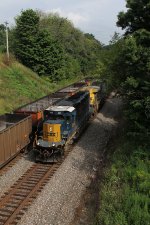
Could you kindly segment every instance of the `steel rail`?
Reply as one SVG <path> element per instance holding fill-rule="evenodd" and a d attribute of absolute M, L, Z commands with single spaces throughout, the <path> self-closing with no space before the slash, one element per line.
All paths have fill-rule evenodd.
<path fill-rule="evenodd" d="M 47 183 L 51 178 L 70 152 L 72 149 L 71 147 L 66 150 L 64 158 L 55 164 L 36 164 L 36 163 L 29 168 L 13 185 L 8 191 L 4 193 L 0 200 L 0 225 L 8 225 L 12 224 L 14 225 L 18 223 L 22 216 L 34 200 L 42 190 Z"/>

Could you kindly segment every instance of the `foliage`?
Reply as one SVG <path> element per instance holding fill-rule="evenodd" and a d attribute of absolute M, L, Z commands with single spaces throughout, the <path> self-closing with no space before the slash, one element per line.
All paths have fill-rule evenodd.
<path fill-rule="evenodd" d="M 51 83 L 47 78 L 49 77 L 41 76 L 39 77 L 37 74 L 33 73 L 33 71 L 25 67 L 13 59 L 13 60 L 9 66 L 3 63 L 3 55 L 0 54 L 0 108 L 0 114 L 1 114 L 12 111 L 14 109 L 20 106 L 35 100 L 48 94 L 55 91 L 56 90 L 61 88 L 74 82 L 78 79 L 77 77 L 74 79 L 67 79 L 67 80 L 56 83 Z"/>
<path fill-rule="evenodd" d="M 102 77 L 103 79 L 107 80 L 107 83 L 109 91 L 113 90 L 119 87 L 121 82 L 121 76 L 123 76 L 123 72 L 122 74 L 121 69 L 122 67 L 120 66 L 121 62 L 122 64 L 120 55 L 121 53 L 121 49 L 123 48 L 124 44 L 124 40 L 119 34 L 115 33 L 114 34 L 114 35 L 108 46 L 104 46 L 100 54 L 100 59 L 103 66 Z"/>
<path fill-rule="evenodd" d="M 35 64 L 35 61 L 37 58 L 36 52 L 37 42 L 36 42 L 38 30 L 39 18 L 37 14 L 32 10 L 21 11 L 21 15 L 16 18 L 15 40 L 14 52 L 17 58 L 25 65 L 31 68 L 33 68 Z"/>
<path fill-rule="evenodd" d="M 107 62 L 105 63 L 106 67 L 105 74 L 108 80 L 108 83 L 110 86 L 118 88 L 121 93 L 126 101 L 126 115 L 130 124 L 130 129 L 128 134 L 140 137 L 146 139 L 149 137 L 150 131 L 150 123 L 149 119 L 150 115 L 150 106 L 149 102 L 150 90 L 150 28 L 149 19 L 150 13 L 148 13 L 150 10 L 150 6 L 149 1 L 142 0 L 138 1 L 132 0 L 127 0 L 127 5 L 128 11 L 119 13 L 117 25 L 122 27 L 126 31 L 125 36 L 118 39 L 117 35 L 115 34 L 107 50 L 106 54 L 108 58 Z"/>
<path fill-rule="evenodd" d="M 40 75 L 47 75 L 49 74 L 54 75 L 50 77 L 53 79 L 53 76 L 55 76 L 55 80 L 57 80 L 56 76 L 55 75 L 56 71 L 63 65 L 63 50 L 60 45 L 60 44 L 55 41 L 51 38 L 49 34 L 46 30 L 39 31 L 37 41 L 35 52 L 37 57 L 36 58 L 35 63 L 32 69 Z"/>
<path fill-rule="evenodd" d="M 5 29 L 5 25 L 4 24 L 0 24 L 0 52 L 4 52 L 4 51 L 6 47 L 6 40 Z"/>
<path fill-rule="evenodd" d="M 22 63 L 32 69 L 40 75 L 50 75 L 53 80 L 53 76 L 55 76 L 55 71 L 56 71 L 62 66 L 63 62 L 63 51 L 61 46 L 57 41 L 53 40 L 49 33 L 45 30 L 40 30 L 39 27 L 39 23 L 40 19 L 38 14 L 34 11 L 30 9 L 29 10 L 23 11 L 22 11 L 21 15 L 16 18 L 16 27 L 14 32 L 15 36 L 14 48 L 13 49 L 16 56 Z"/>
<path fill-rule="evenodd" d="M 22 11 L 20 16 L 16 17 L 16 27 L 11 31 L 13 42 L 13 46 L 12 48 L 15 55 L 23 64 L 29 67 L 40 75 L 44 75 L 49 76 L 51 81 L 57 81 L 68 78 L 79 76 L 83 74 L 86 75 L 93 75 L 98 74 L 102 72 L 101 67 L 101 61 L 99 60 L 99 56 L 102 46 L 100 42 L 95 39 L 93 35 L 89 34 L 85 34 L 79 30 L 75 28 L 71 22 L 65 18 L 61 18 L 58 14 L 47 14 L 40 11 L 35 11 L 31 9 L 27 9 L 29 10 Z"/>
<path fill-rule="evenodd" d="M 139 0 L 141 1 L 133 0 L 127 0 L 126 8 L 127 6 L 127 12 L 120 12 L 118 16 L 118 20 L 117 25 L 121 27 L 123 28 L 121 29 L 126 29 L 126 34 L 131 33 L 132 33 L 138 30 L 143 29 L 150 31 L 150 4 L 149 0 Z"/>
<path fill-rule="evenodd" d="M 99 73 L 99 69 L 97 72 L 97 65 L 100 65 L 99 60 L 99 54 L 102 48 L 102 47 L 101 43 L 96 40 L 93 35 L 89 34 L 84 34 L 79 30 L 75 28 L 71 22 L 64 18 L 60 18 L 58 14 L 45 14 L 41 12 L 38 13 L 42 16 L 41 17 L 40 23 L 41 29 L 47 29 L 51 34 L 54 39 L 58 41 L 61 40 L 61 42 L 65 52 L 69 58 L 76 61 L 76 64 L 78 64 L 78 68 L 80 67 L 81 74 L 82 73 L 86 75 L 87 74 L 94 73 Z"/>
<path fill-rule="evenodd" d="M 119 15 L 118 25 L 125 29 L 126 29 L 126 33 L 132 33 L 132 35 L 127 36 L 123 50 L 122 48 L 121 58 L 124 60 L 122 65 L 124 69 L 124 79 L 122 79 L 123 94 L 127 99 L 128 105 L 126 113 L 128 117 L 131 122 L 131 128 L 130 133 L 133 132 L 133 134 L 148 137 L 150 133 L 150 121 L 149 123 L 150 109 L 149 99 L 150 93 L 150 41 L 149 43 L 150 37 L 150 26 L 149 22 L 150 16 L 149 11 L 150 13 L 150 5 L 149 1 L 141 1 L 127 0 L 127 7 L 129 8 L 127 12 Z"/>
<path fill-rule="evenodd" d="M 127 5 L 128 11 L 119 13 L 117 25 L 122 27 L 125 31 L 125 35 L 119 39 L 115 35 L 108 47 L 104 49 L 104 57 L 105 73 L 110 87 L 117 88 L 124 98 L 126 119 L 128 124 L 127 135 L 112 156 L 110 152 L 109 160 L 111 167 L 106 169 L 101 189 L 100 202 L 100 208 L 97 220 L 97 225 L 130 225 L 150 225 L 150 216 L 149 207 L 150 203 L 149 199 L 150 181 L 150 171 L 149 167 L 150 163 L 149 139 L 150 135 L 150 4 L 149 0 L 142 0 L 138 1 L 134 0 L 127 0 Z"/>
<path fill-rule="evenodd" d="M 97 218 L 97 225 L 118 225 L 116 224 L 127 225 L 131 224 L 134 225 L 149 225 L 150 223 L 149 201 L 150 179 L 150 169 L 149 165 L 150 163 L 149 159 L 150 155 L 149 148 L 148 146 L 139 146 L 139 144 L 125 138 L 123 141 L 114 153 L 109 155 L 109 160 L 111 164 L 111 168 L 107 168 L 105 171 L 105 175 L 103 179 L 101 189 L 100 203 L 101 205 L 98 217 Z"/>

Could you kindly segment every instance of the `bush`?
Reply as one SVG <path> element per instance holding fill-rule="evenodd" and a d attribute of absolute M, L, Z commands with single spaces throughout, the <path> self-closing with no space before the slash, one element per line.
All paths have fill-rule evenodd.
<path fill-rule="evenodd" d="M 106 168 L 105 175 L 103 180 L 102 189 L 100 196 L 100 208 L 96 225 L 150 225 L 150 214 L 149 210 L 150 198 L 149 200 L 150 188 L 150 156 L 149 147 L 145 146 L 139 147 L 135 141 L 129 141 L 128 142 L 126 138 L 121 144 L 114 153 L 114 154 L 109 156 L 111 163 L 111 168 Z"/>

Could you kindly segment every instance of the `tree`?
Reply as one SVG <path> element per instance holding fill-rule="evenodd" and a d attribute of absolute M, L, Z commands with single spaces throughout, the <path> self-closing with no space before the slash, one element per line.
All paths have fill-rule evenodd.
<path fill-rule="evenodd" d="M 40 11 L 35 11 L 31 9 L 27 9 L 29 10 L 22 11 L 20 16 L 16 17 L 16 27 L 12 33 L 14 33 L 15 40 L 13 49 L 16 56 L 22 63 L 32 69 L 40 75 L 45 75 L 49 76 L 51 80 L 56 80 L 65 79 L 77 76 L 80 74 L 88 75 L 89 74 L 99 73 L 101 70 L 101 64 L 99 61 L 99 54 L 102 48 L 102 46 L 100 42 L 94 38 L 94 36 L 90 34 L 84 34 L 80 30 L 75 28 L 71 22 L 65 18 L 61 18 L 56 14 L 46 14 Z"/>
<path fill-rule="evenodd" d="M 126 34 L 132 33 L 140 29 L 144 29 L 148 31 L 150 31 L 150 1 L 148 0 L 138 0 L 140 1 L 134 0 L 127 0 L 126 8 L 127 6 L 127 12 L 120 12 L 118 16 L 118 20 L 117 25 L 121 27 L 126 30 Z"/>
<path fill-rule="evenodd" d="M 100 71 L 100 63 L 98 62 L 99 54 L 100 50 L 101 52 L 102 47 L 101 43 L 97 40 L 96 40 L 92 34 L 83 34 L 79 29 L 75 28 L 71 22 L 65 18 L 61 18 L 58 14 L 46 14 L 39 12 L 41 16 L 40 23 L 40 29 L 45 29 L 51 34 L 54 39 L 58 41 L 61 40 L 61 43 L 63 47 L 64 52 L 67 56 L 68 60 L 67 59 L 66 64 L 70 65 L 71 73 L 70 71 L 70 76 L 74 74 L 72 71 L 76 71 L 77 68 L 80 68 L 80 72 L 84 74 L 84 75 L 93 73 L 97 73 L 97 71 Z M 60 71 L 66 71 L 66 69 L 64 69 Z M 98 70 L 94 69 L 98 67 Z M 66 76 L 68 76 L 67 73 Z M 73 68 L 74 65 L 74 70 Z"/>
<path fill-rule="evenodd" d="M 63 50 L 61 46 L 57 41 L 53 40 L 50 35 L 46 30 L 41 30 L 43 31 L 39 31 L 37 39 L 37 43 L 35 52 L 37 57 L 36 58 L 35 62 L 35 66 L 33 67 L 34 71 L 38 73 L 40 75 L 48 75 L 50 76 L 52 80 L 59 80 L 55 76 L 56 71 L 63 66 Z M 61 77 L 60 78 L 61 80 Z"/>
<path fill-rule="evenodd" d="M 5 45 L 6 41 L 5 30 L 5 25 L 4 24 L 0 24 L 0 52 L 3 51 L 4 51 L 5 47 L 6 43 Z"/>
<path fill-rule="evenodd" d="M 40 75 L 48 75 L 53 80 L 55 80 L 56 72 L 57 70 L 63 66 L 63 51 L 61 45 L 57 42 L 59 41 L 54 40 L 50 34 L 46 29 L 40 29 L 40 20 L 39 13 L 31 9 L 27 9 L 29 10 L 22 11 L 20 17 L 19 15 L 16 19 L 16 27 L 14 32 L 16 41 L 15 40 L 14 50 L 16 57 L 25 65 L 32 69 Z"/>
<path fill-rule="evenodd" d="M 25 65 L 33 69 L 35 66 L 35 60 L 37 60 L 36 50 L 37 44 L 37 39 L 39 28 L 38 30 L 39 24 L 39 17 L 35 11 L 31 9 L 27 9 L 29 10 L 23 11 L 22 10 L 21 15 L 16 18 L 16 22 L 15 37 L 16 41 L 15 42 L 14 51 L 17 58 Z"/>
<path fill-rule="evenodd" d="M 118 16 L 118 20 L 117 25 L 122 27 L 126 31 L 125 36 L 125 42 L 124 46 L 121 51 L 119 57 L 119 65 L 121 65 L 123 70 L 122 71 L 123 76 L 121 78 L 122 85 L 123 89 L 123 93 L 127 100 L 128 105 L 126 113 L 131 122 L 132 131 L 135 134 L 142 134 L 147 137 L 150 133 L 150 124 L 149 120 L 150 114 L 150 0 L 142 0 L 138 1 L 134 0 L 127 0 L 127 12 L 121 12 Z"/>

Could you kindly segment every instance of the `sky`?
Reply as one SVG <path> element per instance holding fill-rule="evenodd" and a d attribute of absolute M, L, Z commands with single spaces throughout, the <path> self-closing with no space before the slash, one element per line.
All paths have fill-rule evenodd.
<path fill-rule="evenodd" d="M 122 33 L 121 29 L 116 27 L 117 16 L 120 11 L 126 11 L 125 7 L 126 3 L 125 0 L 0 0 L 0 24 L 8 21 L 10 25 L 15 24 L 14 19 L 17 15 L 19 15 L 21 11 L 29 8 L 41 10 L 45 12 L 57 12 L 61 16 L 67 18 L 73 22 L 74 26 L 81 30 L 85 33 L 92 33 L 95 37 L 97 39 L 104 44 L 108 44 L 114 33 L 115 32 Z"/>

